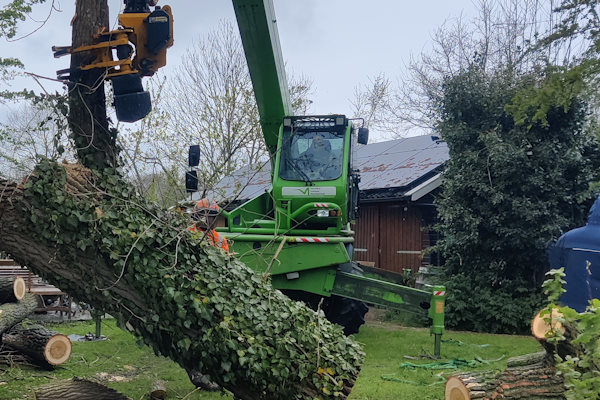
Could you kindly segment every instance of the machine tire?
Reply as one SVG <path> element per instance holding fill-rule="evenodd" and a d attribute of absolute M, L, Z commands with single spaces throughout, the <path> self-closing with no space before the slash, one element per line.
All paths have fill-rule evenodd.
<path fill-rule="evenodd" d="M 368 307 L 364 302 L 348 298 L 333 295 L 324 301 L 323 310 L 328 320 L 343 327 L 345 335 L 349 335 L 354 334 L 359 332 L 359 328 L 365 323 L 365 316 L 368 311 Z M 341 271 L 355 275 L 363 276 L 363 271 L 356 262 L 351 262 L 338 266 Z"/>
<path fill-rule="evenodd" d="M 326 299 L 327 303 L 323 305 L 323 310 L 328 320 L 343 327 L 344 333 L 346 335 L 354 334 L 359 332 L 359 328 L 365 323 L 365 315 L 368 311 L 368 307 L 365 303 L 360 301 L 333 295 L 330 298 Z"/>
<path fill-rule="evenodd" d="M 334 295 L 330 297 L 322 297 L 316 294 L 293 290 L 283 290 L 284 294 L 294 300 L 303 302 L 310 308 L 314 310 L 318 308 L 321 298 L 323 301 L 321 307 L 327 319 L 331 322 L 340 325 L 343 329 L 345 335 L 351 335 L 359 332 L 359 328 L 365 323 L 364 317 L 368 311 L 368 307 L 364 302 Z M 346 272 L 362 276 L 363 272 L 357 263 L 352 262 L 351 264 L 346 264 L 340 268 Z"/>

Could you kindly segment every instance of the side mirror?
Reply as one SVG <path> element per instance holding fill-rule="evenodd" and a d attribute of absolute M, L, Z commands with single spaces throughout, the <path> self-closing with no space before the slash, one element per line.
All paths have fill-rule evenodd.
<path fill-rule="evenodd" d="M 358 136 L 357 140 L 359 144 L 363 144 L 364 145 L 368 144 L 369 132 L 368 128 L 359 128 L 358 131 Z"/>
<path fill-rule="evenodd" d="M 190 193 L 197 192 L 198 190 L 198 182 L 197 171 L 187 171 L 185 177 L 186 192 Z"/>
<path fill-rule="evenodd" d="M 193 145 L 189 147 L 188 162 L 189 167 L 195 167 L 199 165 L 200 155 L 200 149 L 199 145 Z"/>

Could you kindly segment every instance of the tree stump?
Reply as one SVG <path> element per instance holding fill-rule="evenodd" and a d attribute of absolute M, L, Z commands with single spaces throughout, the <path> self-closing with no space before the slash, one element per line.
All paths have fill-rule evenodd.
<path fill-rule="evenodd" d="M 166 389 L 166 385 L 165 381 L 161 380 L 157 380 L 152 384 L 152 389 L 150 393 L 150 399 L 153 400 L 163 400 L 166 398 L 167 394 Z"/>
<path fill-rule="evenodd" d="M 577 333 L 572 327 L 563 325 L 558 319 L 562 316 L 558 309 L 554 308 L 551 316 L 549 315 L 542 316 L 540 315 L 544 310 L 539 311 L 532 320 L 531 327 L 531 332 L 534 337 L 549 354 L 557 354 L 563 359 L 568 355 L 575 355 L 581 350 L 572 344 L 572 340 L 577 337 Z M 557 343 L 552 343 L 547 340 L 547 335 L 553 328 L 565 337 L 565 339 Z M 551 319 L 551 324 L 548 323 L 547 319 Z"/>

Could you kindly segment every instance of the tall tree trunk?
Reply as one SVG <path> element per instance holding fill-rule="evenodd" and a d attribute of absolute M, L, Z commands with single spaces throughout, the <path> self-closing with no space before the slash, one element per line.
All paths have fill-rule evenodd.
<path fill-rule="evenodd" d="M 91 64 L 95 59 L 97 53 L 88 51 L 71 54 L 71 71 L 69 98 L 69 124 L 79 160 L 87 167 L 100 170 L 106 167 L 115 167 L 117 162 L 116 137 L 116 131 L 109 128 L 106 113 L 106 102 L 104 86 L 105 69 L 95 69 L 83 71 L 78 68 L 82 66 Z M 93 44 L 94 36 L 108 29 L 109 23 L 107 0 L 76 0 L 76 13 L 72 23 L 72 48 Z M 111 52 L 107 49 L 102 51 Z"/>

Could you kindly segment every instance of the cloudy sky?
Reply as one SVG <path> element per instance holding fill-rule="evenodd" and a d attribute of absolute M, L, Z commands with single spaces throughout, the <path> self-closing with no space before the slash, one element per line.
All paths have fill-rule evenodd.
<path fill-rule="evenodd" d="M 432 31 L 446 20 L 462 15 L 468 18 L 475 12 L 472 0 L 432 0 L 410 1 L 386 0 L 274 0 L 283 55 L 289 69 L 296 75 L 304 75 L 314 82 L 312 113 L 351 113 L 350 101 L 355 87 L 381 72 L 393 78 L 401 76 L 410 57 L 428 48 Z M 48 0 L 42 6 L 38 6 L 33 17 L 21 25 L 19 36 L 28 36 L 12 42 L 0 41 L 1 57 L 17 57 L 24 61 L 28 71 L 53 78 L 56 70 L 68 67 L 68 57 L 53 59 L 51 49 L 52 45 L 70 45 L 70 21 L 74 14 L 74 0 L 54 0 L 54 7 L 60 10 L 50 13 L 52 0 Z M 182 54 L 195 38 L 200 38 L 216 28 L 221 20 L 235 20 L 232 4 L 226 0 L 161 0 L 158 4 L 170 4 L 173 9 L 175 25 L 175 45 L 169 50 L 168 63 L 164 70 L 167 77 L 176 67 Z M 117 15 L 122 6 L 123 0 L 109 0 L 111 23 L 115 23 Z M 18 89 L 25 87 L 37 90 L 40 86 L 32 79 L 19 79 L 11 88 Z M 42 81 L 47 90 L 55 90 L 61 86 L 49 81 Z M 39 23 L 51 14 L 46 24 L 34 32 Z M 7 1 L 0 0 L 0 6 Z"/>

